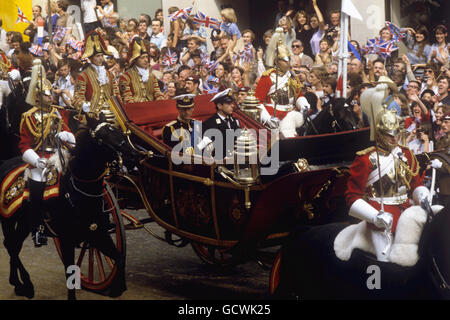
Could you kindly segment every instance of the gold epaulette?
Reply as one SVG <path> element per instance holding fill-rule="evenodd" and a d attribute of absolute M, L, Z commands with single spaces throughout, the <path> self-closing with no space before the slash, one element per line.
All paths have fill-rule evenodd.
<path fill-rule="evenodd" d="M 357 152 L 355 153 L 359 156 L 362 156 L 367 154 L 373 151 L 375 151 L 375 147 L 373 146 L 370 147 L 365 149 Z"/>
<path fill-rule="evenodd" d="M 269 76 L 272 72 L 276 70 L 275 68 L 271 68 L 269 69 L 264 72 L 263 72 L 262 76 Z"/>
<path fill-rule="evenodd" d="M 173 121 L 172 121 L 168 123 L 165 125 L 164 126 L 164 127 L 168 127 L 173 125 L 178 121 L 175 120 Z"/>

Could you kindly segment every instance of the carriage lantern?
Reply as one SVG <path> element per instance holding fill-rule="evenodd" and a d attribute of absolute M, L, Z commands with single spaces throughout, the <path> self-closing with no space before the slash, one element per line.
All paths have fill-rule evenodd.
<path fill-rule="evenodd" d="M 258 156 L 258 152 L 256 140 L 249 130 L 243 129 L 240 135 L 236 140 L 234 156 L 234 176 L 235 180 L 242 184 L 249 185 L 255 184 L 258 180 L 260 175 L 259 171 Z"/>
<path fill-rule="evenodd" d="M 255 120 L 259 122 L 260 122 L 261 114 L 261 109 L 257 107 L 261 104 L 258 98 L 254 95 L 254 91 L 250 90 L 247 96 L 244 100 L 241 105 L 241 110 L 246 114 Z"/>

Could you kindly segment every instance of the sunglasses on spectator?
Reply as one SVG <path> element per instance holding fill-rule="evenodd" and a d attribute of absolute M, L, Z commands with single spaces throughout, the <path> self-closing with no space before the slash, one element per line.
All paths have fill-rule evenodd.
<path fill-rule="evenodd" d="M 429 74 L 433 73 L 433 70 L 425 70 L 425 73 L 431 73 Z"/>
<path fill-rule="evenodd" d="M 292 45 L 292 48 L 300 48 L 303 46 L 299 45 Z"/>

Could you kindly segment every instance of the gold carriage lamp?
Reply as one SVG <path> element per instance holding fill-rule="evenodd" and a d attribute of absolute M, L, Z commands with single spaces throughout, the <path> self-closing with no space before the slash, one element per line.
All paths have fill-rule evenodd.
<path fill-rule="evenodd" d="M 258 180 L 260 176 L 260 171 L 258 159 L 258 152 L 256 140 L 255 138 L 247 128 L 246 128 L 241 131 L 240 135 L 236 141 L 234 155 L 234 176 L 235 180 L 241 184 L 249 186 L 255 184 Z"/>
<path fill-rule="evenodd" d="M 244 100 L 241 105 L 241 110 L 246 114 L 256 121 L 260 122 L 261 114 L 261 109 L 257 106 L 261 105 L 259 100 L 254 94 L 254 90 L 250 90 L 247 96 Z"/>

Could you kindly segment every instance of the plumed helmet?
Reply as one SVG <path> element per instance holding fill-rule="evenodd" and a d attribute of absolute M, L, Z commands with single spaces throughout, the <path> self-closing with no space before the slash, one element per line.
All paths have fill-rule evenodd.
<path fill-rule="evenodd" d="M 130 65 L 138 58 L 142 55 L 144 54 L 148 54 L 148 51 L 142 39 L 138 37 L 135 37 L 132 41 L 129 48 L 128 53 L 128 60 Z"/>
<path fill-rule="evenodd" d="M 376 117 L 376 138 L 379 146 L 383 149 L 387 149 L 387 151 L 390 151 L 398 145 L 393 145 L 388 141 L 386 139 L 384 135 L 389 135 L 394 137 L 399 134 L 400 125 L 399 118 L 397 115 L 395 110 L 388 110 L 384 107 L 383 110 L 378 113 Z"/>
<path fill-rule="evenodd" d="M 43 67 L 40 59 L 34 59 L 33 64 L 31 78 L 29 87 L 26 99 L 26 102 L 31 105 L 35 106 L 39 105 L 39 100 L 38 98 L 41 93 L 48 96 L 52 95 L 52 85 L 50 81 L 46 77 L 45 69 Z"/>
<path fill-rule="evenodd" d="M 107 47 L 103 39 L 100 34 L 95 31 L 93 31 L 87 35 L 85 42 L 84 50 L 81 58 L 84 59 L 89 58 L 99 53 L 102 53 L 106 55 L 112 56 L 113 54 L 107 50 Z"/>

